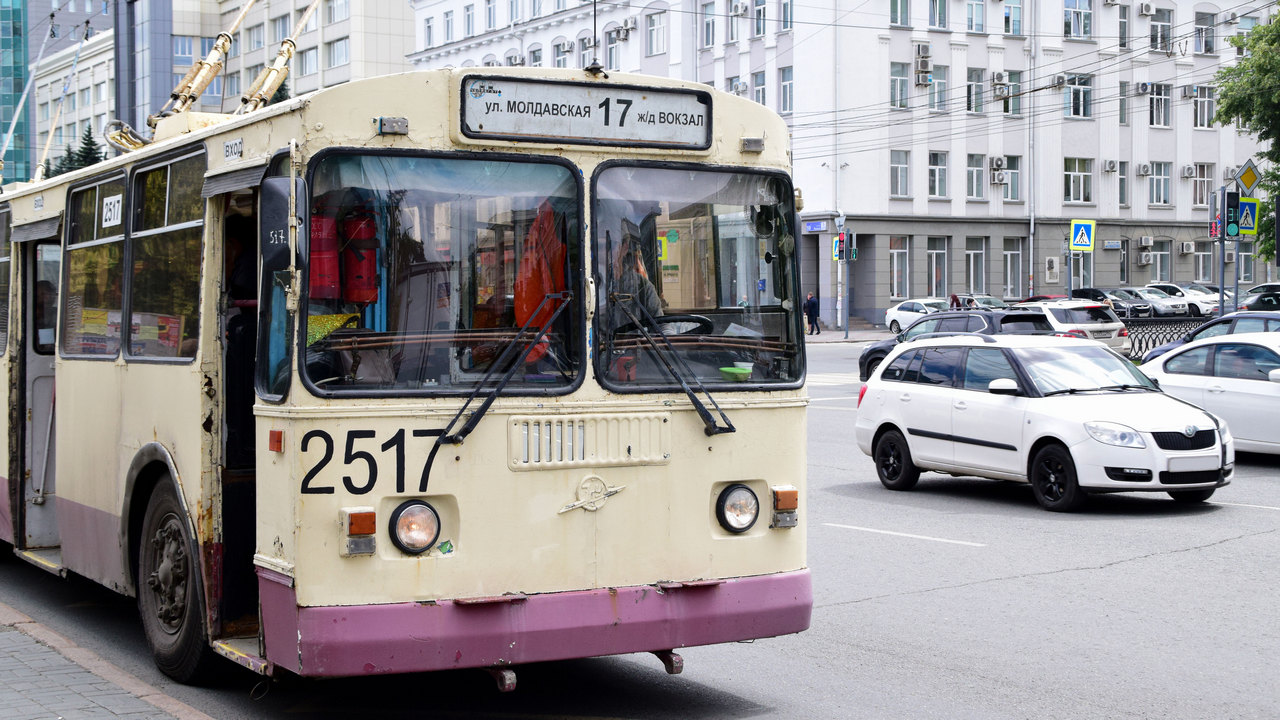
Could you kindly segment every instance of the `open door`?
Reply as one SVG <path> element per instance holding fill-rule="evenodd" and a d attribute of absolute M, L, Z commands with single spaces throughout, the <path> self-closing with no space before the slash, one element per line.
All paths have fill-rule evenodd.
<path fill-rule="evenodd" d="M 55 415 L 56 409 L 55 367 L 56 349 L 55 341 L 62 249 L 56 241 L 45 240 L 15 245 L 22 263 L 21 286 L 23 309 L 21 317 L 23 339 L 17 356 L 22 364 L 24 419 L 22 454 L 22 521 L 15 543 L 19 548 L 29 550 L 53 549 L 60 545 L 56 515 Z"/>

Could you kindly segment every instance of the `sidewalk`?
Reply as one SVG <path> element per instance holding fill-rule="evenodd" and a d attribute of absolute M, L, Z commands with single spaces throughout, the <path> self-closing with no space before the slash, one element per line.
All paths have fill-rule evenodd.
<path fill-rule="evenodd" d="M 869 328 L 855 327 L 850 329 L 846 338 L 844 329 L 823 327 L 820 333 L 815 335 L 804 335 L 806 344 L 846 342 L 850 343 L 865 342 L 872 342 L 890 338 L 893 334 L 886 328 Z"/>
<path fill-rule="evenodd" d="M 82 648 L 5 604 L 0 603 L 0 716 L 6 720 L 88 720 L 111 719 L 138 720 L 213 720 L 209 716 L 165 694 L 106 661 L 92 651 Z"/>

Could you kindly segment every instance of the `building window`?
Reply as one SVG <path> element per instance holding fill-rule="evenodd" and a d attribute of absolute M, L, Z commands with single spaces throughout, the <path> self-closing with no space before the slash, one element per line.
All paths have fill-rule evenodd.
<path fill-rule="evenodd" d="M 1152 277 L 1156 281 L 1168 282 L 1171 278 L 1170 271 L 1171 240 L 1156 240 L 1153 245 L 1152 252 L 1153 273 Z"/>
<path fill-rule="evenodd" d="M 246 46 L 249 51 L 257 50 L 264 47 L 264 25 L 260 24 L 248 28 L 246 32 Z"/>
<path fill-rule="evenodd" d="M 779 112 L 784 114 L 793 112 L 794 108 L 794 88 L 793 67 L 784 67 L 779 69 L 778 73 L 779 81 Z"/>
<path fill-rule="evenodd" d="M 189 36 L 178 36 L 176 35 L 172 37 L 173 43 L 173 64 L 178 65 L 188 65 L 194 63 L 193 50 L 193 38 Z"/>
<path fill-rule="evenodd" d="M 947 10 L 949 0 L 928 0 L 929 8 L 929 26 L 933 28 L 943 29 L 947 29 Z"/>
<path fill-rule="evenodd" d="M 302 51 L 298 54 L 298 72 L 299 76 L 305 76 L 312 75 L 318 72 L 318 48 L 313 47 Z"/>
<path fill-rule="evenodd" d="M 1017 201 L 1021 200 L 1020 185 L 1020 156 L 1006 156 L 1005 161 L 1005 170 L 1004 170 L 1006 182 L 1003 186 L 1003 196 L 1004 200 Z"/>
<path fill-rule="evenodd" d="M 485 29 L 490 31 L 496 28 L 496 0 L 484 0 Z"/>
<path fill-rule="evenodd" d="M 792 0 L 780 0 L 780 31 L 792 30 L 793 26 L 793 9 Z"/>
<path fill-rule="evenodd" d="M 646 16 L 646 53 L 650 56 L 666 53 L 666 12 L 658 12 Z"/>
<path fill-rule="evenodd" d="M 526 65 L 532 67 L 542 67 L 542 48 L 533 48 L 528 51 L 527 56 Z"/>
<path fill-rule="evenodd" d="M 1211 282 L 1213 266 L 1211 249 L 1214 245 L 1207 243 L 1196 243 L 1194 254 L 1194 280 L 1198 282 Z"/>
<path fill-rule="evenodd" d="M 891 236 L 889 242 L 890 264 L 890 293 L 892 298 L 906 298 L 909 293 L 909 238 L 905 236 Z"/>
<path fill-rule="evenodd" d="M 892 108 L 904 109 L 908 108 L 908 74 L 910 69 L 908 63 L 891 63 L 890 76 L 890 99 L 889 103 Z"/>
<path fill-rule="evenodd" d="M 444 37 L 444 42 L 452 42 L 454 39 L 453 11 L 446 11 L 443 15 Z"/>
<path fill-rule="evenodd" d="M 927 268 L 929 287 L 929 297 L 946 297 L 948 293 L 947 272 L 947 237 L 929 237 L 927 248 Z"/>
<path fill-rule="evenodd" d="M 1207 129 L 1212 128 L 1215 111 L 1215 88 L 1207 86 L 1196 86 L 1194 100 L 1193 127 Z"/>
<path fill-rule="evenodd" d="M 1092 0 L 1064 0 L 1064 36 L 1069 38 L 1082 39 L 1090 39 L 1092 35 Z"/>
<path fill-rule="evenodd" d="M 1022 0 L 1005 0 L 1004 5 L 1004 31 L 1005 35 L 1022 36 Z"/>
<path fill-rule="evenodd" d="M 1003 101 L 1003 109 L 1004 113 L 1012 115 L 1021 115 L 1022 71 L 1007 71 L 1008 88 L 1009 92 L 1008 96 Z"/>
<path fill-rule="evenodd" d="M 1072 252 L 1070 259 L 1071 287 L 1093 287 L 1094 253 L 1078 253 Z"/>
<path fill-rule="evenodd" d="M 553 46 L 553 67 L 562 68 L 568 67 L 568 57 L 570 53 L 570 46 L 565 43 L 555 43 Z"/>
<path fill-rule="evenodd" d="M 984 198 L 984 170 L 985 156 L 980 154 L 969 154 L 967 158 L 966 179 L 966 198 L 972 200 L 980 200 Z"/>
<path fill-rule="evenodd" d="M 587 68 L 592 62 L 594 53 L 594 42 L 593 38 L 586 37 L 578 39 L 579 68 Z"/>
<path fill-rule="evenodd" d="M 966 110 L 969 112 L 979 113 L 983 111 L 983 91 L 985 70 L 978 68 L 967 68 L 967 74 L 966 97 Z"/>
<path fill-rule="evenodd" d="M 1078 158 L 1064 158 L 1064 202 L 1087 203 L 1092 201 L 1092 159 Z"/>
<path fill-rule="evenodd" d="M 1157 9 L 1150 22 L 1150 46 L 1152 50 L 1170 51 L 1172 47 L 1171 43 L 1172 27 L 1172 9 Z"/>
<path fill-rule="evenodd" d="M 890 150 L 890 197 L 909 197 L 909 166 L 910 152 L 905 150 Z"/>
<path fill-rule="evenodd" d="M 291 29 L 290 24 L 290 16 L 286 14 L 274 18 L 270 20 L 271 30 L 271 35 L 273 43 L 280 43 L 289 37 Z"/>
<path fill-rule="evenodd" d="M 1118 164 L 1118 202 L 1120 206 L 1128 206 L 1130 203 L 1129 180 L 1129 174 L 1130 162 L 1121 160 Z"/>
<path fill-rule="evenodd" d="M 967 0 L 966 5 L 966 30 L 970 32 L 975 32 L 980 33 L 985 32 L 985 6 L 986 0 Z"/>
<path fill-rule="evenodd" d="M 945 111 L 947 103 L 947 91 L 948 67 L 935 65 L 932 75 L 932 82 L 929 89 L 928 102 L 930 110 L 939 111 Z"/>
<path fill-rule="evenodd" d="M 1005 238 L 1003 249 L 1003 284 L 1002 292 L 1004 298 L 1022 298 L 1021 282 L 1022 272 L 1022 238 Z"/>
<path fill-rule="evenodd" d="M 727 77 L 725 81 L 725 91 L 730 93 L 741 94 L 742 92 L 737 88 L 740 79 L 739 76 L 734 76 L 730 77 Z"/>
<path fill-rule="evenodd" d="M 1153 127 L 1169 127 L 1171 120 L 1171 85 L 1156 83 L 1151 85 L 1151 89 L 1149 101 L 1149 124 Z"/>
<path fill-rule="evenodd" d="M 930 152 L 928 156 L 929 161 L 928 176 L 928 196 L 936 198 L 947 198 L 947 152 Z"/>
<path fill-rule="evenodd" d="M 1238 279 L 1242 282 L 1250 283 L 1254 282 L 1254 242 L 1238 242 L 1237 265 Z"/>
<path fill-rule="evenodd" d="M 754 0 L 753 11 L 753 36 L 758 37 L 764 36 L 766 31 L 766 0 Z"/>
<path fill-rule="evenodd" d="M 756 102 L 763 105 L 766 104 L 765 73 L 763 71 L 752 73 L 751 77 L 752 83 L 752 99 Z"/>
<path fill-rule="evenodd" d="M 1128 99 L 1130 92 L 1130 83 L 1127 81 L 1120 81 L 1119 84 L 1118 110 L 1119 114 L 1118 120 L 1120 125 L 1124 126 L 1129 124 L 1129 103 Z"/>
<path fill-rule="evenodd" d="M 1194 168 L 1193 190 L 1192 197 L 1193 205 L 1207 207 L 1212 196 L 1214 183 L 1214 163 L 1195 163 Z"/>
<path fill-rule="evenodd" d="M 509 24 L 513 24 L 520 20 L 521 0 L 508 0 L 508 8 Z"/>
<path fill-rule="evenodd" d="M 1119 14 L 1118 35 L 1118 44 L 1120 48 L 1130 48 L 1129 38 L 1130 34 L 1130 9 L 1128 5 L 1122 5 L 1118 7 Z"/>
<path fill-rule="evenodd" d="M 562 11 L 566 9 L 567 5 L 566 0 L 555 0 L 554 7 L 555 11 Z"/>
<path fill-rule="evenodd" d="M 889 9 L 890 15 L 890 24 L 898 26 L 908 26 L 910 23 L 909 4 L 909 0 L 890 0 L 890 5 Z"/>
<path fill-rule="evenodd" d="M 542 0 L 530 0 L 530 18 L 539 18 L 542 14 Z"/>
<path fill-rule="evenodd" d="M 620 70 L 621 39 L 618 30 L 613 30 L 605 33 L 605 64 L 607 69 L 615 71 Z"/>
<path fill-rule="evenodd" d="M 1092 116 L 1091 108 L 1092 90 L 1092 75 L 1068 74 L 1066 81 L 1066 86 L 1064 92 L 1064 113 L 1065 117 L 1087 118 Z"/>
<path fill-rule="evenodd" d="M 713 46 L 715 42 L 715 32 L 716 2 L 702 4 L 702 47 L 709 47 Z"/>
<path fill-rule="evenodd" d="M 1148 180 L 1149 194 L 1149 205 L 1171 205 L 1171 172 L 1172 162 L 1151 162 L 1152 173 Z"/>
<path fill-rule="evenodd" d="M 1195 17 L 1194 40 L 1196 53 L 1212 54 L 1216 52 L 1215 35 L 1215 29 L 1216 19 L 1214 14 L 1210 13 L 1196 12 Z"/>
<path fill-rule="evenodd" d="M 225 85 L 226 97 L 231 98 L 239 95 L 241 91 L 241 75 L 237 72 L 230 72 L 225 75 L 226 80 Z"/>
<path fill-rule="evenodd" d="M 349 64 L 349 38 L 342 38 L 326 44 L 327 51 L 328 67 L 337 67 Z"/>
<path fill-rule="evenodd" d="M 349 0 L 327 0 L 327 15 L 328 23 L 336 23 L 348 19 L 350 15 Z"/>
<path fill-rule="evenodd" d="M 966 256 L 965 260 L 966 278 L 966 290 L 970 293 L 985 293 L 985 255 L 986 237 L 966 237 Z"/>
<path fill-rule="evenodd" d="M 424 22 L 424 47 L 429 48 L 434 47 L 434 37 L 433 18 L 426 18 Z"/>
<path fill-rule="evenodd" d="M 463 38 L 469 38 L 475 35 L 475 18 L 473 5 L 466 5 L 463 9 Z"/>

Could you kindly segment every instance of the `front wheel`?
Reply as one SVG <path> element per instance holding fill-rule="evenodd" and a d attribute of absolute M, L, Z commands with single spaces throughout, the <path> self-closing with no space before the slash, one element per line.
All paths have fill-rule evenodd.
<path fill-rule="evenodd" d="M 901 328 L 900 324 L 896 319 L 890 322 L 889 328 L 893 334 L 897 334 L 901 332 Z"/>
<path fill-rule="evenodd" d="M 162 672 L 178 682 L 189 683 L 206 674 L 214 655 L 208 644 L 199 561 L 190 535 L 185 511 L 167 480 L 162 480 L 151 495 L 143 521 L 137 561 L 137 602 L 145 634 L 157 666 Z"/>
<path fill-rule="evenodd" d="M 878 477 L 884 486 L 890 490 L 905 491 L 911 489 L 917 484 L 921 471 L 913 464 L 911 454 L 905 438 L 896 429 L 885 432 L 877 441 L 873 450 L 873 455 Z"/>
<path fill-rule="evenodd" d="M 1207 488 L 1203 489 L 1175 491 L 1169 491 L 1168 494 L 1174 500 L 1181 503 L 1200 503 L 1208 500 L 1214 493 L 1217 488 Z"/>
<path fill-rule="evenodd" d="M 1201 317 L 1202 313 L 1199 306 L 1192 303 L 1188 303 L 1188 311 L 1191 317 Z"/>
<path fill-rule="evenodd" d="M 1078 509 L 1085 501 L 1085 494 L 1079 487 L 1073 461 L 1068 450 L 1061 445 L 1048 445 L 1037 452 L 1031 464 L 1030 479 L 1034 495 L 1041 506 L 1046 510 L 1058 512 L 1069 512 Z"/>

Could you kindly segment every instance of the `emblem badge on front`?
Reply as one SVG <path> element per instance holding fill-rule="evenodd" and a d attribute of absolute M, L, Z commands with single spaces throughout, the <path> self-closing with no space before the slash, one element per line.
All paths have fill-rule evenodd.
<path fill-rule="evenodd" d="M 1197 426 L 1189 425 L 1184 428 L 1183 433 L 1186 437 L 1190 438 L 1194 437 L 1198 430 Z"/>
<path fill-rule="evenodd" d="M 562 507 L 557 514 L 561 514 L 579 508 L 593 512 L 603 507 L 609 497 L 617 494 L 623 490 L 626 486 L 607 486 L 603 479 L 595 475 L 589 475 L 582 480 L 577 489 L 577 500 Z"/>

